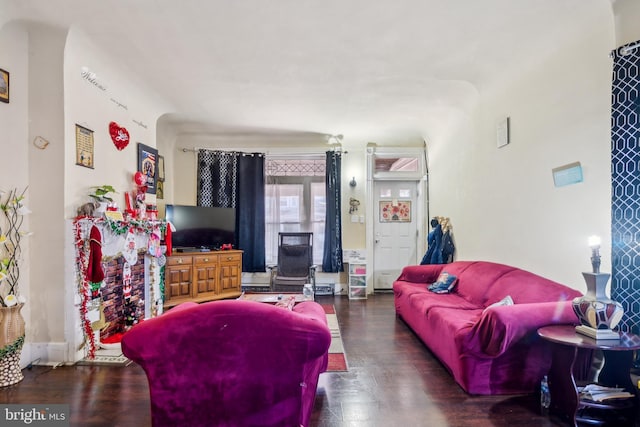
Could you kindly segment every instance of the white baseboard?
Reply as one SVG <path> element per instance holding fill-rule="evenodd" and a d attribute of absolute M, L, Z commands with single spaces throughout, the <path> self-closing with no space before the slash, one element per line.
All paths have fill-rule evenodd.
<path fill-rule="evenodd" d="M 50 343 L 26 343 L 23 352 L 23 356 L 27 356 L 28 360 L 22 360 L 27 364 L 24 366 L 33 365 L 40 365 L 57 366 L 69 362 L 68 344 L 64 342 L 52 342 Z"/>

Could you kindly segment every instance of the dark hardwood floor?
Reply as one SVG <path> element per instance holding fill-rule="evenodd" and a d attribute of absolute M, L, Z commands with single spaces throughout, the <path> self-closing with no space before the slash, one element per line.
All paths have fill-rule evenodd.
<path fill-rule="evenodd" d="M 343 338 L 349 368 L 349 372 L 321 374 L 311 426 L 339 426 L 364 427 L 379 426 L 428 427 L 451 426 L 546 426 L 567 425 L 560 420 L 540 415 L 537 396 L 469 396 L 454 381 L 444 368 L 395 314 L 392 294 L 376 294 L 365 300 L 350 300 L 346 297 L 317 297 L 320 303 L 334 303 Z M 39 366 L 24 371 L 25 379 L 16 385 L 0 389 L 0 401 L 7 403 L 48 404 L 61 403 L 70 404 L 71 426 L 121 426 L 142 427 L 151 425 L 147 382 L 144 373 L 136 364 L 125 367 L 97 366 L 67 366 L 55 368 Z"/>

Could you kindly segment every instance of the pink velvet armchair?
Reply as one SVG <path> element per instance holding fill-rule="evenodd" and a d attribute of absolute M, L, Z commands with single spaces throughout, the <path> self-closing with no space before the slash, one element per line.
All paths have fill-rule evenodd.
<path fill-rule="evenodd" d="M 153 426 L 234 426 L 308 426 L 314 403 L 319 374 L 326 370 L 331 337 L 323 307 L 314 302 L 303 302 L 296 305 L 293 311 L 264 303 L 238 300 L 226 300 L 201 304 L 183 303 L 160 316 L 140 323 L 124 335 L 122 342 L 123 354 L 143 367 L 149 382 Z"/>

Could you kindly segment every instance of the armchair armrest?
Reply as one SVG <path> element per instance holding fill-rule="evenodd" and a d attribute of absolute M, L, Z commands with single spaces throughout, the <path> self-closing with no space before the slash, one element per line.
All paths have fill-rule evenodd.
<path fill-rule="evenodd" d="M 491 357 L 498 357 L 511 347 L 529 334 L 534 333 L 540 327 L 553 324 L 579 324 L 579 320 L 573 310 L 571 301 L 560 301 L 558 302 L 530 303 L 515 304 L 508 306 L 499 306 L 487 308 L 470 330 L 466 330 L 465 337 L 456 337 L 456 340 L 463 339 L 465 348 L 476 354 Z"/>
<path fill-rule="evenodd" d="M 446 266 L 442 264 L 429 264 L 427 265 L 415 265 L 405 266 L 402 270 L 400 275 L 396 280 L 414 283 L 422 283 L 426 284 L 435 282 L 441 272 Z"/>

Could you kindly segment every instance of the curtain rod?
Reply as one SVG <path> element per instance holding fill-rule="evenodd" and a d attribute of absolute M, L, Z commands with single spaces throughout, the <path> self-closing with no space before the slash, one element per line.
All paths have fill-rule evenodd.
<path fill-rule="evenodd" d="M 277 156 L 298 157 L 308 155 L 324 155 L 328 151 L 336 151 L 347 155 L 347 151 L 343 151 L 340 147 L 333 147 L 324 151 L 310 151 L 306 152 L 302 151 L 298 153 L 291 153 L 289 148 L 283 147 L 283 150 L 288 150 L 281 152 L 266 151 L 259 153 L 268 156 Z M 199 150 L 222 151 L 245 152 L 245 150 L 247 154 L 254 154 L 258 152 L 252 152 L 249 150 L 227 149 L 223 148 L 212 149 L 210 148 L 189 148 L 184 147 L 178 149 L 184 153 L 191 152 L 197 153 Z"/>
<path fill-rule="evenodd" d="M 640 48 L 640 42 L 636 42 L 634 43 L 623 47 L 619 49 L 619 52 L 621 56 L 626 56 L 632 54 L 639 46 Z M 611 52 L 610 56 L 613 57 L 613 52 Z"/>

